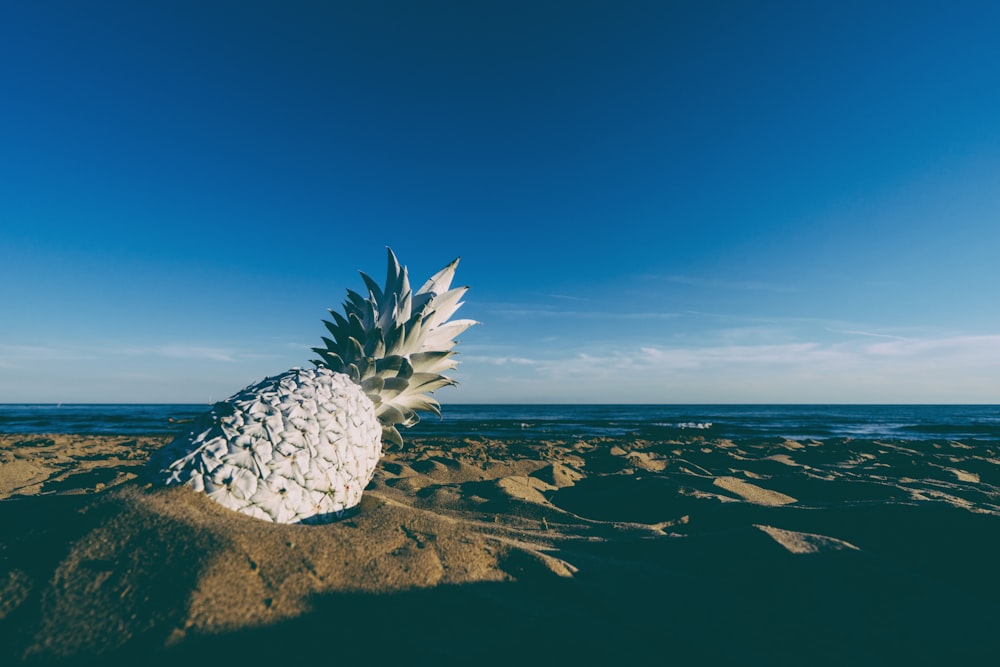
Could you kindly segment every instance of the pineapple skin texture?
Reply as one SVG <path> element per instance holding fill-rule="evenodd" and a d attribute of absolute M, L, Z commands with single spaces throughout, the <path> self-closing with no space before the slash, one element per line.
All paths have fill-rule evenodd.
<path fill-rule="evenodd" d="M 167 485 L 184 484 L 226 507 L 258 519 L 280 523 L 324 523 L 344 516 L 359 504 L 364 489 L 371 480 L 382 452 L 381 427 L 372 401 L 348 375 L 321 367 L 313 369 L 293 369 L 248 387 L 220 403 L 155 455 L 151 463 L 155 478 Z"/>

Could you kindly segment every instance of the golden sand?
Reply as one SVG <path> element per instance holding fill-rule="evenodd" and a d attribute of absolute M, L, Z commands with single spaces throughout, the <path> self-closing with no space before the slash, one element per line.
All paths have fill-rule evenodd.
<path fill-rule="evenodd" d="M 421 440 L 386 455 L 355 516 L 326 526 L 273 525 L 226 510 L 186 488 L 153 489 L 139 476 L 149 455 L 164 439 L 65 435 L 0 435 L 0 663 L 203 664 L 507 664 L 701 664 L 965 664 L 996 656 L 1000 592 L 1000 457 L 995 447 L 943 443 L 928 454 L 875 442 L 817 443 L 652 442 L 599 439 L 577 442 Z"/>

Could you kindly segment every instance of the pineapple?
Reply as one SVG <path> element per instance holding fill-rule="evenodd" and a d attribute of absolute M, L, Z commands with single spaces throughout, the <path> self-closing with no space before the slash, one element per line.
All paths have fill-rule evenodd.
<path fill-rule="evenodd" d="M 418 410 L 440 414 L 439 405 L 428 393 L 455 382 L 441 373 L 458 366 L 452 355 L 456 336 L 477 322 L 470 320 L 450 320 L 468 287 L 450 288 L 458 260 L 451 262 L 413 294 L 406 271 L 389 248 L 387 278 L 383 288 L 362 272 L 368 297 L 349 289 L 343 315 L 330 309 L 333 321 L 323 321 L 333 338 L 322 338 L 325 347 L 312 349 L 320 357 L 311 369 L 294 368 L 246 388 L 215 406 L 153 457 L 150 466 L 154 479 L 168 485 L 184 484 L 228 508 L 267 521 L 282 523 L 323 523 L 343 516 L 357 506 L 381 456 L 383 445 L 402 445 L 397 425 L 411 426 L 419 421 Z"/>

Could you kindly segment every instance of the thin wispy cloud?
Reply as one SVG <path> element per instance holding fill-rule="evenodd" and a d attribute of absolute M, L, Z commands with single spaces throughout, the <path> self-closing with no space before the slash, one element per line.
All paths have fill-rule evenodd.
<path fill-rule="evenodd" d="M 874 370 L 891 366 L 894 359 L 905 360 L 905 368 L 913 368 L 916 363 L 952 364 L 956 368 L 992 366 L 1000 367 L 1000 335 L 958 335 L 917 339 L 902 339 L 873 343 L 861 343 L 844 340 L 838 341 L 802 341 L 779 344 L 720 345 L 674 347 L 666 346 L 644 346 L 628 357 L 632 366 L 653 367 L 717 368 L 721 369 L 752 365 L 773 367 L 780 373 L 780 366 L 800 366 L 804 369 L 814 370 L 834 367 L 841 370 L 849 368 Z M 621 354 L 609 357 L 620 364 Z"/>
<path fill-rule="evenodd" d="M 671 284 L 715 290 L 736 291 L 770 292 L 777 293 L 791 293 L 801 291 L 798 287 L 792 285 L 754 281 L 741 281 L 710 277 L 683 275 L 675 275 L 658 276 L 652 275 L 644 277 L 648 280 L 662 281 Z"/>
<path fill-rule="evenodd" d="M 530 366 L 536 366 L 547 362 L 542 361 L 525 357 L 511 356 L 463 355 L 463 363 L 478 363 L 499 366 L 511 365 Z"/>
<path fill-rule="evenodd" d="M 170 344 L 151 349 L 154 354 L 174 359 L 201 360 L 207 360 L 231 363 L 237 361 L 237 356 L 234 351 L 221 348 L 181 344 Z"/>
<path fill-rule="evenodd" d="M 191 343 L 169 343 L 155 346 L 128 349 L 129 354 L 140 354 L 180 360 L 199 361 L 215 361 L 225 363 L 237 363 L 270 359 L 283 358 L 284 354 L 240 350 L 232 348 Z M 305 357 L 310 352 L 306 346 L 280 344 L 269 348 L 282 350 L 291 349 L 300 349 Z"/>
<path fill-rule="evenodd" d="M 906 338 L 901 336 L 867 331 L 834 329 L 826 329 L 832 333 L 837 333 L 850 335 L 889 339 L 894 340 L 906 340 Z"/>
<path fill-rule="evenodd" d="M 900 339 L 895 341 L 872 344 L 866 348 L 870 355 L 886 357 L 904 357 L 947 358 L 958 357 L 979 363 L 1000 363 L 1000 335 L 958 335 L 949 337 L 922 339 Z"/>
<path fill-rule="evenodd" d="M 491 308 L 487 307 L 486 312 L 496 315 L 511 317 L 608 320 L 646 320 L 669 319 L 681 316 L 677 312 L 646 311 L 581 310 L 564 309 L 529 305 L 515 306 L 511 305 Z"/>
<path fill-rule="evenodd" d="M 274 355 L 241 352 L 231 348 L 193 343 L 175 342 L 152 345 L 116 344 L 106 345 L 78 345 L 74 344 L 32 345 L 0 344 L 0 363 L 7 365 L 42 360 L 50 362 L 59 361 L 96 361 L 127 357 L 163 358 L 177 360 L 214 361 L 230 363 L 256 359 L 270 358 Z"/>
<path fill-rule="evenodd" d="M 588 302 L 593 300 L 586 297 L 562 294 L 550 294 L 552 293 L 544 295 L 548 298 L 559 300 L 579 302 Z"/>
<path fill-rule="evenodd" d="M 81 347 L 70 345 L 63 346 L 53 345 L 0 344 L 0 365 L 10 365 L 37 360 L 63 361 L 89 359 L 94 357 L 93 352 Z"/>
<path fill-rule="evenodd" d="M 861 400 L 962 400 L 995 387 L 987 400 L 1000 400 L 1000 393 L 993 378 L 1000 376 L 1000 335 L 952 334 L 894 339 L 850 336 L 834 340 L 797 340 L 777 343 L 653 344 L 627 346 L 539 352 L 528 357 L 483 354 L 465 358 L 466 387 L 477 384 L 478 366 L 488 363 L 494 370 L 496 386 L 524 387 L 525 395 L 574 397 L 588 395 L 605 402 L 705 400 L 798 402 L 830 395 L 846 402 Z M 902 387 L 891 396 L 884 395 L 885 386 Z"/>

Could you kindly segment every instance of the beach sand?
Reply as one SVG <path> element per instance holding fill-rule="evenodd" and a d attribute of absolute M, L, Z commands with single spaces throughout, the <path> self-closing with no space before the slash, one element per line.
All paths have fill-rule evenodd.
<path fill-rule="evenodd" d="M 599 439 L 568 442 L 423 439 L 386 455 L 355 516 L 326 526 L 273 525 L 230 512 L 186 488 L 153 489 L 140 478 L 144 463 L 167 439 L 62 435 L 0 435 L 0 664 L 302 664 L 485 665 L 574 664 L 785 665 L 989 664 L 1000 649 L 1000 446 L 942 442 L 918 451 L 905 443 L 864 441 L 739 443 L 693 437 L 669 442 Z"/>

